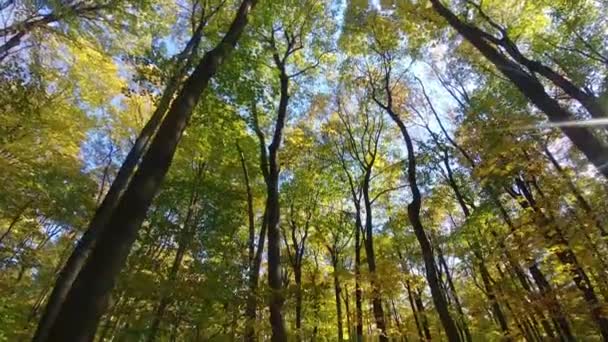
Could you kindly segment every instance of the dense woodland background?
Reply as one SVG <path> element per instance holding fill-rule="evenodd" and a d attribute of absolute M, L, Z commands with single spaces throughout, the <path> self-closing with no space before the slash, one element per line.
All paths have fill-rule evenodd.
<path fill-rule="evenodd" d="M 608 341 L 608 38 L 608 3 L 604 0 L 334 0 L 1 0 L 0 9 L 0 341 L 210 341 Z"/>

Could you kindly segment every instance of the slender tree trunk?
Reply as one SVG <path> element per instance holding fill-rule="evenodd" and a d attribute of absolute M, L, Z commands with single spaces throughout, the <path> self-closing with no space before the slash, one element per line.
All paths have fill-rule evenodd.
<path fill-rule="evenodd" d="M 252 342 L 256 341 L 256 337 L 254 325 L 257 319 L 256 315 L 258 294 L 257 291 L 258 286 L 259 274 L 266 235 L 267 227 L 266 214 L 264 214 L 262 225 L 258 238 L 258 246 L 252 266 L 250 270 L 249 279 L 249 292 L 246 307 L 246 317 L 247 319 L 245 337 L 245 342 Z"/>
<path fill-rule="evenodd" d="M 61 316 L 62 320 L 55 320 L 48 331 L 48 337 L 44 336 L 39 341 L 81 341 L 90 340 L 94 334 L 100 317 L 105 309 L 117 275 L 124 264 L 149 206 L 170 166 L 175 150 L 194 108 L 208 84 L 210 79 L 233 50 L 247 22 L 247 16 L 257 0 L 243 0 L 234 21 L 218 46 L 204 55 L 198 66 L 187 80 L 168 112 L 143 159 L 140 167 L 117 204 L 109 203 L 114 209 L 109 217 L 103 220 L 103 229 L 86 263 L 76 278 L 68 294 L 60 297 L 66 298 L 54 317 Z"/>
<path fill-rule="evenodd" d="M 509 330 L 506 318 L 501 307 L 500 306 L 496 297 L 496 294 L 492 285 L 489 273 L 484 263 L 480 260 L 479 265 L 480 272 L 482 279 L 482 281 L 486 290 L 486 294 L 490 302 L 494 316 L 500 327 L 506 339 L 510 340 L 509 334 Z"/>
<path fill-rule="evenodd" d="M 548 301 L 549 312 L 553 322 L 555 322 L 555 326 L 561 340 L 568 341 L 573 341 L 574 337 L 571 330 L 570 325 L 558 300 L 541 270 L 540 270 L 534 261 L 529 268 L 530 273 L 540 292 Z M 504 208 L 496 198 L 495 200 L 499 207 L 502 216 L 512 232 L 516 232 L 515 228 Z M 525 211 L 529 206 L 526 200 L 522 200 L 510 192 L 508 192 L 513 198 Z M 521 285 L 531 293 L 532 292 L 528 283 L 522 275 L 518 275 Z M 553 335 L 552 330 L 543 318 L 543 327 L 549 337 Z"/>
<path fill-rule="evenodd" d="M 412 200 L 408 206 L 408 216 L 413 227 L 416 236 L 421 248 L 426 271 L 426 277 L 430 287 L 433 300 L 447 337 L 450 342 L 462 341 L 456 325 L 451 316 L 446 299 L 442 290 L 438 274 L 432 247 L 421 221 L 420 216 L 422 197 L 418 187 L 416 176 L 416 158 L 412 141 L 406 127 L 401 119 L 392 110 L 390 105 L 383 107 L 399 128 L 405 142 L 408 154 L 407 171 L 408 179 L 412 194 Z"/>
<path fill-rule="evenodd" d="M 248 232 L 249 236 L 248 241 L 248 266 L 251 268 L 253 264 L 255 255 L 255 215 L 253 205 L 253 195 L 250 183 L 249 174 L 244 155 L 240 147 L 237 142 L 236 148 L 239 154 L 246 190 L 246 196 L 248 219 Z"/>
<path fill-rule="evenodd" d="M 356 220 L 357 220 L 355 235 L 355 283 L 356 325 L 356 342 L 363 342 L 363 319 L 361 277 L 361 223 L 358 215 Z"/>
<path fill-rule="evenodd" d="M 296 286 L 295 303 L 295 321 L 296 337 L 296 341 L 300 342 L 302 339 L 302 274 L 301 263 L 299 260 L 294 266 L 294 277 Z"/>
<path fill-rule="evenodd" d="M 417 182 L 416 157 L 412 140 L 404 123 L 394 110 L 393 106 L 392 89 L 390 82 L 391 72 L 391 68 L 385 70 L 383 89 L 387 103 L 383 103 L 377 98 L 374 85 L 372 83 L 372 98 L 376 104 L 384 110 L 398 127 L 406 146 L 407 154 L 406 172 L 412 197 L 407 209 L 409 219 L 420 246 L 425 266 L 426 278 L 430 288 L 433 301 L 443 327 L 450 342 L 460 342 L 461 339 L 458 327 L 451 316 L 446 298 L 442 286 L 431 243 L 426 233 L 420 217 L 420 213 L 422 205 L 422 196 Z"/>
<path fill-rule="evenodd" d="M 521 268 L 519 264 L 511 254 L 503 246 L 503 250 L 505 250 L 505 256 L 508 262 L 509 268 L 512 269 L 522 288 L 526 291 L 528 295 L 526 297 L 534 296 L 534 294 L 528 280 L 528 278 L 524 272 Z M 532 298 L 528 298 L 528 300 L 532 305 L 532 310 L 535 315 L 539 317 L 542 326 L 548 338 L 554 338 L 555 336 L 549 322 L 546 318 L 542 310 L 537 307 Z M 534 315 L 530 314 L 532 320 L 535 321 Z"/>
<path fill-rule="evenodd" d="M 0 37 L 22 33 L 28 34 L 29 33 L 36 28 L 45 25 L 65 19 L 71 16 L 78 16 L 99 11 L 109 6 L 108 4 L 104 5 L 84 6 L 84 2 L 78 2 L 74 4 L 60 9 L 59 13 L 56 12 L 47 14 L 39 18 L 33 19 L 28 19 L 24 21 L 12 23 L 12 24 L 4 28 L 0 29 Z"/>
<path fill-rule="evenodd" d="M 312 290 L 312 300 L 314 320 L 314 324 L 312 332 L 311 341 L 316 342 L 318 334 L 320 317 L 320 305 L 319 286 L 317 283 L 317 277 L 320 273 L 318 258 L 316 253 L 312 255 L 314 256 L 315 268 L 312 274 L 311 280 Z"/>
<path fill-rule="evenodd" d="M 467 318 L 465 314 L 456 289 L 453 280 L 451 273 L 449 269 L 441 248 L 437 245 L 437 249 L 439 261 L 445 270 L 446 277 L 449 289 L 453 295 L 454 303 L 459 314 L 461 319 L 462 324 L 463 336 L 466 341 L 473 341 L 468 326 L 467 322 Z"/>
<path fill-rule="evenodd" d="M 25 35 L 25 32 L 19 32 L 11 37 L 7 42 L 0 46 L 0 63 L 7 57 L 8 57 L 11 49 L 17 46 L 21 43 L 21 41 Z"/>
<path fill-rule="evenodd" d="M 338 273 L 339 271 L 338 267 L 339 261 L 337 253 L 334 247 L 334 251 L 331 256 L 332 260 L 333 272 L 334 287 L 336 306 L 336 312 L 338 336 L 338 341 L 341 342 L 344 340 L 343 331 L 342 304 L 341 306 L 341 294 L 342 290 Z"/>
<path fill-rule="evenodd" d="M 505 315 L 499 304 L 490 280 L 490 276 L 483 257 L 479 250 L 480 248 L 479 244 L 476 240 L 471 248 L 478 263 L 478 265 L 484 286 L 486 295 L 491 304 L 492 309 L 494 316 L 500 327 L 506 339 L 509 339 L 509 330 Z M 465 218 L 469 218 L 471 214 L 463 195 L 455 179 L 451 168 L 447 149 L 444 148 L 444 163 L 447 173 L 448 182 L 453 190 L 459 204 L 464 214 Z M 435 139 L 436 144 L 439 146 L 439 140 Z"/>
<path fill-rule="evenodd" d="M 422 82 L 420 82 L 423 88 L 423 92 L 427 101 L 430 106 L 435 117 L 438 122 L 441 129 L 447 140 L 457 149 L 458 149 L 473 169 L 477 166 L 471 156 L 453 139 L 450 136 L 445 128 L 424 88 Z M 532 290 L 529 285 L 527 278 L 515 260 L 504 245 L 502 246 L 508 260 L 523 288 L 530 294 L 532 294 Z M 509 227 L 511 232 L 515 233 L 515 228 L 508 215 L 505 209 L 491 189 L 487 188 L 486 191 L 491 197 L 497 206 L 505 222 Z M 458 201 L 466 217 L 469 213 L 468 208 L 453 179 L 453 177 L 449 177 L 450 183 L 455 192 Z M 554 334 L 548 322 L 545 318 L 541 310 L 534 306 L 536 314 L 541 318 L 542 325 L 548 337 L 553 338 Z M 561 313 L 561 307 L 558 301 L 554 298 L 552 306 L 557 308 Z M 567 320 L 563 317 L 557 319 L 564 325 L 569 326 Z M 448 160 L 447 167 L 448 175 L 452 175 Z M 535 270 L 543 277 L 544 277 L 539 269 Z M 513 198 L 518 202 L 517 198 Z M 444 157 L 444 161 L 447 154 Z"/>
<path fill-rule="evenodd" d="M 130 180 L 155 133 L 158 129 L 165 114 L 173 98 L 179 87 L 180 81 L 184 76 L 192 63 L 193 52 L 197 49 L 201 39 L 203 26 L 201 23 L 182 52 L 176 71 L 169 81 L 159 101 L 156 109 L 140 133 L 113 181 L 101 204 L 97 209 L 87 229 L 77 243 L 72 253 L 58 275 L 56 282 L 36 331 L 33 341 L 38 342 L 45 341 L 63 303 L 75 280 L 95 246 L 97 241 L 109 222 L 122 194 L 126 190 Z"/>
<path fill-rule="evenodd" d="M 258 248 L 255 255 L 255 259 L 250 272 L 249 279 L 249 285 L 250 291 L 247 303 L 246 314 L 248 321 L 246 324 L 245 339 L 248 342 L 254 342 L 257 338 L 254 325 L 256 321 L 257 299 L 257 292 L 259 273 L 264 246 L 264 242 L 267 237 L 268 222 L 268 185 L 271 181 L 269 171 L 269 157 L 264 135 L 259 126 L 256 104 L 252 102 L 251 111 L 253 124 L 253 128 L 258 138 L 259 144 L 259 150 L 260 168 L 265 182 L 267 186 L 267 198 L 266 205 L 263 217 L 262 227 L 258 239 Z"/>
<path fill-rule="evenodd" d="M 243 153 L 238 144 L 236 145 L 239 152 L 246 188 L 248 213 L 249 233 L 248 250 L 249 282 L 249 291 L 245 310 L 246 324 L 244 338 L 245 342 L 252 342 L 256 341 L 255 327 L 257 306 L 257 291 L 260 268 L 266 233 L 266 213 L 264 213 L 261 231 L 258 237 L 257 252 L 255 241 L 255 223 L 253 203 L 253 195 L 250 183 L 249 174 Z M 265 154 L 266 152 L 262 139 L 261 144 L 262 149 L 261 152 Z M 260 158 L 265 160 L 266 156 Z"/>
<path fill-rule="evenodd" d="M 457 31 L 493 64 L 497 67 L 502 74 L 510 80 L 519 89 L 522 94 L 547 115 L 550 122 L 559 124 L 565 122 L 576 120 L 573 114 L 561 107 L 557 101 L 547 94 L 543 86 L 538 79 L 524 70 L 520 66 L 503 55 L 498 51 L 486 40 L 487 36 L 480 30 L 463 22 L 438 0 L 431 0 L 434 9 Z M 561 130 L 588 159 L 604 177 L 608 177 L 608 147 L 587 128 L 572 126 L 561 126 Z"/>
<path fill-rule="evenodd" d="M 396 307 L 394 299 L 391 299 L 390 304 L 390 306 L 387 302 L 387 307 L 389 307 L 389 311 L 391 311 L 390 308 L 392 308 L 393 318 L 398 332 L 400 337 L 403 333 L 401 323 L 401 319 Z"/>
<path fill-rule="evenodd" d="M 106 158 L 107 158 L 107 162 L 104 168 L 104 170 L 102 176 L 101 183 L 99 187 L 99 191 L 96 200 L 96 204 L 94 204 L 98 207 L 103 199 L 103 195 L 105 187 L 107 182 L 110 177 L 110 167 L 112 166 L 114 150 L 114 145 L 115 144 L 111 143 L 109 149 L 110 149 Z"/>
<path fill-rule="evenodd" d="M 530 326 L 527 321 L 527 317 L 523 316 L 523 322 L 522 324 L 522 319 L 519 319 L 515 314 L 512 309 L 512 308 L 508 302 L 509 301 L 505 301 L 505 306 L 510 313 L 513 317 L 513 320 L 518 329 L 519 330 L 526 341 L 536 341 L 537 339 L 530 328 Z"/>
<path fill-rule="evenodd" d="M 421 324 L 427 341 L 432 341 L 431 334 L 428 319 L 426 315 L 425 309 L 424 305 L 422 301 L 422 297 L 421 293 L 419 289 L 416 289 L 415 297 L 414 298 L 417 308 L 418 311 L 420 315 Z"/>
<path fill-rule="evenodd" d="M 280 70 L 280 98 L 278 110 L 278 114 L 273 138 L 269 147 L 268 160 L 268 171 L 266 179 L 267 191 L 267 202 L 266 206 L 268 223 L 268 281 L 270 288 L 269 308 L 270 310 L 270 322 L 272 329 L 272 342 L 282 342 L 287 340 L 287 337 L 282 314 L 282 309 L 284 300 L 282 292 L 281 274 L 280 243 L 280 214 L 279 191 L 279 176 L 278 151 L 280 147 L 282 137 L 282 133 L 286 120 L 289 97 L 289 81 L 283 65 L 276 65 Z"/>
<path fill-rule="evenodd" d="M 388 336 L 381 296 L 376 271 L 376 266 L 375 253 L 373 243 L 373 221 L 371 201 L 369 193 L 369 188 L 371 173 L 371 167 L 366 171 L 362 189 L 365 208 L 365 218 L 366 216 L 365 226 L 366 236 L 364 241 L 369 272 L 371 279 L 370 279 L 372 295 L 372 304 L 376 327 L 380 331 L 379 342 L 388 342 Z"/>
<path fill-rule="evenodd" d="M 409 280 L 405 283 L 408 295 L 408 299 L 411 307 L 415 322 L 418 334 L 420 341 L 424 341 L 425 340 L 422 329 L 421 323 L 418 316 L 419 316 L 416 304 L 414 302 L 411 286 Z"/>
<path fill-rule="evenodd" d="M 348 293 L 348 288 L 346 285 L 343 290 L 344 296 L 344 300 L 346 312 L 347 328 L 349 338 L 354 335 L 356 336 L 357 335 L 353 333 L 353 327 L 351 323 L 351 319 L 350 302 Z"/>

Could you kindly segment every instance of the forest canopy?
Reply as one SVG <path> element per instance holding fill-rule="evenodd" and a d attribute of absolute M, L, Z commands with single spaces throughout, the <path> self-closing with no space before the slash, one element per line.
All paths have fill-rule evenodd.
<path fill-rule="evenodd" d="M 0 0 L 0 341 L 378 341 L 608 341 L 608 1 L 597 0 Z"/>

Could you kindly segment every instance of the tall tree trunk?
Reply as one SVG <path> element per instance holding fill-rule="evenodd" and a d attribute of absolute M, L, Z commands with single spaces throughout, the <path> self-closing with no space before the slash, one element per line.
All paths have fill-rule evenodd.
<path fill-rule="evenodd" d="M 467 341 L 473 341 L 468 326 L 467 322 L 467 318 L 465 314 L 456 289 L 455 285 L 454 285 L 452 276 L 444 256 L 441 248 L 437 245 L 438 258 L 440 263 L 445 270 L 446 277 L 449 289 L 453 296 L 455 306 L 460 316 L 462 325 L 463 338 Z"/>
<path fill-rule="evenodd" d="M 270 312 L 270 323 L 272 330 L 272 342 L 282 342 L 287 340 L 287 337 L 282 314 L 282 309 L 284 300 L 282 292 L 281 272 L 280 245 L 281 238 L 280 229 L 279 177 L 280 170 L 278 160 L 278 152 L 280 147 L 284 125 L 286 120 L 289 95 L 289 79 L 286 74 L 284 64 L 276 64 L 280 71 L 280 97 L 277 118 L 273 138 L 268 150 L 268 157 L 267 174 L 265 178 L 267 187 L 267 199 L 266 206 L 268 225 L 268 281 L 270 288 L 269 308 Z"/>
<path fill-rule="evenodd" d="M 411 287 L 409 280 L 408 279 L 405 283 L 408 296 L 408 299 L 411 307 L 415 322 L 418 334 L 420 341 L 424 341 L 424 337 L 422 329 L 421 323 L 418 316 L 419 316 L 416 304 L 415 304 Z"/>
<path fill-rule="evenodd" d="M 505 315 L 498 301 L 490 279 L 490 275 L 485 263 L 483 256 L 480 251 L 480 247 L 478 242 L 474 241 L 472 248 L 473 253 L 478 262 L 478 266 L 481 275 L 485 290 L 485 294 L 490 302 L 494 316 L 502 331 L 506 339 L 509 339 L 509 330 Z M 447 150 L 444 146 L 443 150 L 444 158 L 443 156 L 444 165 L 446 169 L 448 182 L 454 193 L 460 206 L 465 218 L 469 218 L 471 214 L 463 195 L 454 177 L 450 164 L 449 155 Z M 436 143 L 438 147 L 441 146 L 438 140 L 434 137 Z"/>
<path fill-rule="evenodd" d="M 334 288 L 336 305 L 336 312 L 338 336 L 338 341 L 341 342 L 344 340 L 343 331 L 342 304 L 341 306 L 341 294 L 342 290 L 341 286 L 338 271 L 339 273 L 339 257 L 336 252 L 335 247 L 333 252 L 330 251 L 331 255 L 333 271 Z"/>
<path fill-rule="evenodd" d="M 522 94 L 547 115 L 550 122 L 558 124 L 575 120 L 574 115 L 564 108 L 554 99 L 548 95 L 540 81 L 524 70 L 520 66 L 503 55 L 490 45 L 484 32 L 463 22 L 438 0 L 431 0 L 434 9 L 457 31 L 491 62 L 495 65 L 502 74 L 509 79 Z M 608 177 L 608 147 L 587 128 L 572 126 L 561 126 L 561 130 L 588 159 L 604 177 Z"/>
<path fill-rule="evenodd" d="M 178 143 L 193 111 L 209 81 L 232 51 L 247 23 L 247 16 L 257 0 L 243 0 L 233 22 L 221 42 L 213 49 L 206 53 L 195 70 L 187 80 L 168 112 L 142 161 L 141 165 L 122 196 L 109 217 L 103 220 L 103 229 L 84 266 L 76 278 L 57 314 L 52 317 L 62 316 L 62 320 L 53 322 L 47 336 L 39 341 L 82 341 L 91 339 L 94 334 L 100 317 L 105 309 L 117 275 L 125 261 L 150 204 L 159 189 L 163 179 L 168 170 Z"/>
<path fill-rule="evenodd" d="M 429 323 L 424 306 L 420 289 L 416 289 L 414 298 L 420 318 L 422 327 L 427 341 L 432 341 Z"/>
<path fill-rule="evenodd" d="M 423 93 L 446 139 L 457 149 L 461 152 L 472 168 L 477 167 L 474 161 L 470 156 L 454 139 L 450 137 L 424 88 L 423 82 L 419 81 L 423 88 Z M 449 165 L 447 150 L 444 150 L 444 161 L 448 175 L 448 181 L 455 193 L 458 202 L 465 216 L 468 217 L 470 214 L 468 207 L 452 175 L 451 169 Z M 501 243 L 503 249 L 509 262 L 522 286 L 529 294 L 533 295 L 526 276 L 506 247 Z M 498 198 L 489 187 L 484 189 L 490 196 L 498 208 L 505 222 L 509 227 L 511 232 L 515 233 L 515 227 L 511 221 L 505 209 Z M 554 335 L 552 330 L 545 318 L 543 312 L 535 307 L 534 311 L 541 318 L 541 322 L 548 337 L 552 338 Z M 562 316 L 559 321 L 569 326 Z M 555 299 L 554 306 L 561 307 Z M 438 141 L 431 131 L 431 134 L 438 145 Z M 499 307 L 494 309 L 495 313 L 499 312 Z M 542 276 L 541 270 L 537 270 Z M 496 236 L 496 233 L 492 233 Z M 483 263 L 481 265 L 486 266 Z"/>
<path fill-rule="evenodd" d="M 479 266 L 480 272 L 486 293 L 491 305 L 493 314 L 501 329 L 506 340 L 510 340 L 509 334 L 509 330 L 505 315 L 496 297 L 496 294 L 492 285 L 489 273 L 483 261 L 479 261 Z"/>
<path fill-rule="evenodd" d="M 256 341 L 256 337 L 254 325 L 255 325 L 257 317 L 256 317 L 258 293 L 257 292 L 259 279 L 259 275 L 267 228 L 266 214 L 264 213 L 262 225 L 258 238 L 258 245 L 251 269 L 249 275 L 249 292 L 246 307 L 246 316 L 247 320 L 246 324 L 245 339 L 246 342 L 252 342 Z"/>
<path fill-rule="evenodd" d="M 245 160 L 244 155 L 239 145 L 237 143 L 237 149 L 239 153 L 246 188 L 249 231 L 248 251 L 249 283 L 249 291 L 246 304 L 245 315 L 246 318 L 244 340 L 247 342 L 252 342 L 256 341 L 255 327 L 257 306 L 257 292 L 259 273 L 266 234 L 266 212 L 264 212 L 262 225 L 257 244 L 257 252 L 255 241 L 255 215 L 253 205 L 253 195 L 251 187 L 248 169 Z M 262 148 L 261 153 L 266 153 L 262 140 L 260 143 Z M 268 157 L 264 155 L 260 160 L 264 160 Z"/>
<path fill-rule="evenodd" d="M 356 342 L 363 342 L 363 318 L 362 299 L 361 276 L 361 223 L 358 215 L 356 221 L 357 221 L 355 235 L 355 289 L 356 331 Z"/>
<path fill-rule="evenodd" d="M 253 205 L 253 195 L 250 183 L 249 174 L 244 155 L 238 143 L 237 142 L 236 146 L 239 156 L 245 184 L 246 192 L 246 196 L 248 224 L 248 266 L 251 268 L 253 264 L 255 255 L 255 215 Z"/>
<path fill-rule="evenodd" d="M 532 312 L 530 316 L 534 322 L 535 320 L 534 314 L 539 317 L 541 325 L 546 334 L 550 338 L 554 338 L 555 336 L 552 329 L 543 312 L 534 302 L 534 298 L 535 296 L 530 285 L 528 278 L 520 266 L 511 253 L 507 251 L 506 247 L 502 247 L 505 252 L 505 256 L 509 267 L 515 275 L 514 278 L 516 278 L 520 284 L 522 288 L 526 291 L 527 295 L 526 294 L 527 299 L 532 305 L 532 309 L 533 315 Z"/>
<path fill-rule="evenodd" d="M 386 325 L 378 281 L 376 271 L 376 266 L 375 253 L 373 243 L 373 227 L 372 204 L 369 191 L 371 172 L 371 165 L 368 170 L 366 170 L 362 189 L 365 208 L 365 226 L 366 236 L 364 240 L 367 261 L 370 274 L 370 279 L 372 295 L 372 304 L 376 327 L 380 331 L 379 342 L 388 342 L 387 328 Z"/>
<path fill-rule="evenodd" d="M 268 218 L 268 185 L 271 181 L 269 172 L 269 157 L 264 134 L 259 126 L 256 104 L 252 101 L 251 109 L 251 113 L 253 125 L 253 129 L 258 138 L 259 146 L 259 163 L 262 174 L 267 187 L 267 198 L 266 205 L 263 217 L 262 228 L 258 240 L 258 248 L 255 256 L 255 260 L 249 276 L 249 283 L 250 291 L 247 304 L 246 313 L 248 320 L 246 324 L 245 340 L 251 342 L 257 339 L 253 325 L 256 321 L 257 299 L 257 292 L 259 273 L 264 246 L 264 242 L 267 237 L 267 231 L 269 223 Z"/>
<path fill-rule="evenodd" d="M 418 185 L 416 177 L 416 156 L 411 138 L 404 123 L 392 109 L 389 100 L 389 106 L 382 106 L 399 128 L 405 142 L 408 154 L 407 169 L 407 175 L 412 196 L 412 200 L 408 206 L 408 217 L 414 229 L 415 234 L 420 245 L 426 270 L 426 277 L 430 287 L 433 300 L 447 337 L 450 342 L 462 341 L 456 325 L 449 311 L 447 302 L 441 287 L 431 243 L 425 231 L 420 218 L 420 214 L 422 198 Z"/>
<path fill-rule="evenodd" d="M 346 285 L 343 290 L 344 296 L 344 300 L 346 312 L 347 328 L 349 338 L 354 335 L 356 336 L 356 333 L 353 333 L 353 327 L 351 323 L 350 298 L 349 300 L 348 289 Z"/>
<path fill-rule="evenodd" d="M 397 310 L 394 299 L 391 299 L 390 304 L 390 306 L 387 302 L 387 307 L 389 307 L 389 311 L 391 311 L 390 307 L 391 308 L 392 308 L 393 317 L 399 336 L 402 336 L 403 332 L 401 324 L 401 319 L 398 311 Z"/>
<path fill-rule="evenodd" d="M 408 217 L 420 246 L 425 266 L 426 278 L 430 288 L 434 304 L 447 337 L 450 342 L 460 342 L 461 339 L 458 327 L 451 316 L 446 298 L 441 283 L 431 243 L 426 233 L 420 217 L 420 213 L 422 204 L 422 196 L 417 182 L 416 157 L 412 140 L 404 123 L 394 110 L 393 104 L 391 80 L 391 68 L 389 67 L 385 69 L 382 88 L 387 102 L 383 103 L 376 95 L 376 88 L 374 84 L 371 84 L 373 101 L 388 114 L 399 129 L 406 146 L 407 154 L 407 161 L 406 165 L 408 182 L 412 196 L 412 199 L 407 208 Z"/>
<path fill-rule="evenodd" d="M 33 341 L 37 342 L 46 341 L 51 326 L 54 322 L 61 307 L 76 278 L 83 267 L 101 235 L 106 228 L 120 199 L 135 171 L 150 142 L 157 131 L 166 112 L 175 94 L 179 88 L 180 82 L 193 62 L 193 54 L 198 48 L 205 23 L 201 22 L 179 57 L 179 61 L 174 73 L 169 80 L 154 112 L 140 133 L 124 161 L 102 202 L 95 212 L 86 230 L 77 243 L 73 251 L 58 275 L 44 312 L 39 322 Z"/>
<path fill-rule="evenodd" d="M 296 286 L 295 303 L 295 317 L 296 341 L 298 342 L 302 341 L 302 300 L 303 302 L 302 293 L 302 273 L 301 262 L 297 262 L 294 266 L 294 277 Z"/>

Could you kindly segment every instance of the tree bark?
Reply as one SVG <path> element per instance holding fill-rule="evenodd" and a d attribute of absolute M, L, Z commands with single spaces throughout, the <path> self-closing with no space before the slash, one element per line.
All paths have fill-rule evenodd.
<path fill-rule="evenodd" d="M 347 176 L 352 199 L 355 209 L 355 258 L 354 262 L 355 284 L 355 334 L 357 342 L 363 342 L 363 323 L 362 300 L 361 277 L 361 233 L 363 229 L 363 226 L 361 218 L 361 205 L 360 201 L 361 197 L 357 191 L 357 187 L 353 178 L 350 173 L 341 154 L 340 158 L 342 162 L 342 168 Z"/>
<path fill-rule="evenodd" d="M 192 74 L 187 80 L 168 112 L 143 159 L 142 164 L 108 218 L 104 222 L 102 231 L 86 263 L 76 278 L 57 316 L 61 316 L 62 320 L 53 322 L 47 337 L 39 341 L 85 341 L 91 339 L 94 334 L 100 317 L 105 309 L 117 275 L 125 262 L 151 201 L 158 191 L 164 177 L 168 170 L 178 143 L 193 111 L 209 81 L 233 50 L 247 23 L 247 16 L 257 0 L 243 0 L 235 18 L 224 38 L 215 48 L 205 54 Z"/>

